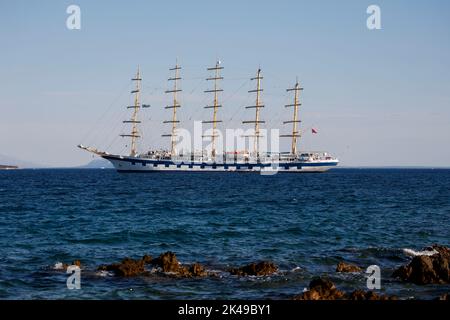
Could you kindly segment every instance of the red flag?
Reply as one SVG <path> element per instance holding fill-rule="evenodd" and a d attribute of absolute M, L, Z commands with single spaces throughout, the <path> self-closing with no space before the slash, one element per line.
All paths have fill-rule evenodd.
<path fill-rule="evenodd" d="M 312 134 L 316 134 L 319 132 L 314 128 L 312 128 Z"/>

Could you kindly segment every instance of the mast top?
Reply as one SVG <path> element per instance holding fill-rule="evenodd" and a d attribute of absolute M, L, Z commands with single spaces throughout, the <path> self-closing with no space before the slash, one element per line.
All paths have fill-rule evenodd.
<path fill-rule="evenodd" d="M 220 70 L 225 68 L 219 65 L 221 65 L 221 61 L 219 60 L 217 60 L 216 63 L 217 64 L 213 67 L 208 67 L 207 69 L 208 71 L 215 70 Z"/>
<path fill-rule="evenodd" d="M 286 89 L 287 92 L 294 91 L 300 91 L 304 89 L 302 86 L 301 88 L 298 80 L 298 78 L 297 78 L 294 88 L 290 88 Z"/>
<path fill-rule="evenodd" d="M 142 79 L 140 76 L 140 67 L 138 64 L 137 68 L 137 72 L 135 77 L 130 80 L 134 81 L 141 81 Z"/>
<path fill-rule="evenodd" d="M 251 80 L 261 80 L 265 78 L 262 76 L 261 75 L 261 68 L 258 68 L 257 75 L 256 77 L 252 77 Z"/>

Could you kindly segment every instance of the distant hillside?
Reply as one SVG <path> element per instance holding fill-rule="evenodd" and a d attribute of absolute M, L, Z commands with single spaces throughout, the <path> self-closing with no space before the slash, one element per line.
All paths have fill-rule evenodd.
<path fill-rule="evenodd" d="M 25 161 L 12 157 L 0 154 L 0 165 L 17 166 L 20 168 L 42 168 L 45 166 L 31 162 Z"/>
<path fill-rule="evenodd" d="M 85 165 L 78 167 L 79 168 L 91 169 L 100 168 L 113 168 L 113 165 L 107 160 L 101 158 L 99 159 L 95 159 L 91 161 Z"/>

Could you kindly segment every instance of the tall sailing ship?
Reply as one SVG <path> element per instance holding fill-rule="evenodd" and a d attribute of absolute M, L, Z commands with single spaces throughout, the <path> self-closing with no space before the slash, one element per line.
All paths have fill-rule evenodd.
<path fill-rule="evenodd" d="M 167 80 L 174 83 L 172 89 L 165 92 L 172 95 L 171 104 L 164 108 L 171 111 L 171 119 L 163 122 L 170 125 L 171 132 L 161 136 L 170 138 L 170 150 L 151 150 L 140 154 L 137 149 L 137 140 L 141 138 L 139 114 L 140 109 L 150 106 L 141 103 L 141 84 L 142 80 L 139 66 L 136 75 L 132 80 L 135 84 L 135 88 L 131 92 L 134 96 L 134 105 L 126 107 L 132 110 L 131 119 L 122 121 L 131 125 L 131 131 L 120 136 L 130 139 L 130 153 L 126 155 L 113 154 L 80 144 L 78 147 L 110 161 L 118 172 L 152 172 L 185 171 L 208 172 L 258 172 L 262 173 L 285 172 L 293 173 L 314 172 L 323 172 L 338 165 L 339 160 L 326 152 L 310 152 L 298 150 L 298 141 L 301 136 L 299 124 L 300 93 L 303 89 L 297 80 L 292 88 L 287 89 L 287 92 L 293 92 L 293 102 L 284 107 L 293 109 L 292 120 L 284 121 L 283 124 L 292 124 L 292 130 L 290 134 L 279 136 L 291 138 L 291 147 L 289 152 L 263 152 L 260 147 L 261 125 L 265 123 L 261 118 L 261 109 L 265 105 L 260 101 L 263 90 L 261 84 L 263 77 L 260 68 L 251 80 L 256 82 L 256 88 L 248 92 L 256 95 L 255 104 L 244 108 L 255 110 L 255 119 L 242 121 L 243 124 L 249 124 L 253 126 L 252 134 L 245 136 L 253 142 L 253 147 L 229 152 L 217 148 L 218 131 L 217 124 L 223 122 L 218 117 L 219 110 L 222 106 L 219 102 L 219 93 L 224 92 L 219 86 L 219 82 L 224 79 L 221 73 L 223 67 L 218 60 L 215 66 L 207 69 L 213 75 L 205 80 L 214 83 L 212 88 L 204 92 L 213 95 L 213 104 L 203 107 L 212 110 L 212 120 L 202 121 L 202 123 L 212 125 L 211 134 L 202 136 L 210 141 L 210 150 L 179 152 L 177 148 L 177 126 L 180 122 L 177 117 L 177 110 L 181 107 L 177 94 L 182 91 L 179 85 L 181 67 L 177 62 L 174 67 L 169 69 L 175 74 Z"/>

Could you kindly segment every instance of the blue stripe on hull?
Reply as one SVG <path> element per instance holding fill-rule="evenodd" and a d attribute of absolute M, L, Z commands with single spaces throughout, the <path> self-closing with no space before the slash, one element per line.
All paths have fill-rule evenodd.
<path fill-rule="evenodd" d="M 113 160 L 127 162 L 134 164 L 139 164 L 144 166 L 148 165 L 152 166 L 155 165 L 165 165 L 169 166 L 171 165 L 175 165 L 179 168 L 189 166 L 190 168 L 194 166 L 201 169 L 207 167 L 226 167 L 223 169 L 228 169 L 230 166 L 237 169 L 237 170 L 244 169 L 250 170 L 254 167 L 270 167 L 273 165 L 269 163 L 206 163 L 192 162 L 184 163 L 186 162 L 177 163 L 170 160 L 154 160 L 138 159 L 122 158 L 114 156 L 104 156 L 102 157 L 108 160 Z M 314 167 L 335 166 L 339 163 L 335 162 L 329 162 L 325 163 L 321 162 L 316 163 L 298 162 L 296 163 L 279 163 L 277 167 L 286 168 L 298 167 L 299 170 L 303 167 Z M 141 170 L 125 170 L 128 171 L 136 171 L 141 172 Z M 174 169 L 170 171 L 177 171 Z M 145 171 L 151 171 L 150 169 Z M 186 171 L 184 170 L 178 170 L 181 171 Z"/>

